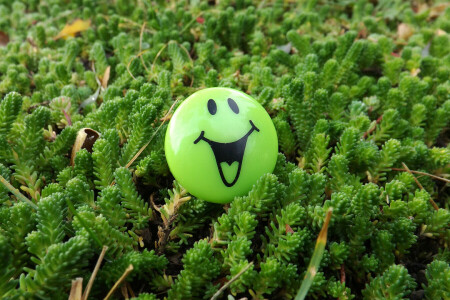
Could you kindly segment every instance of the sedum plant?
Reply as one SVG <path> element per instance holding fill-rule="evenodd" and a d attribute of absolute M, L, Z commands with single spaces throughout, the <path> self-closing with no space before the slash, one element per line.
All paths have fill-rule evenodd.
<path fill-rule="evenodd" d="M 295 299 L 301 286 L 309 286 L 306 299 L 449 299 L 450 228 L 449 191 L 450 153 L 448 131 L 450 116 L 450 8 L 445 1 L 281 1 L 226 0 L 222 1 L 62 1 L 0 0 L 0 245 L 0 298 L 5 299 L 67 299 L 76 289 L 71 281 L 80 278 L 85 298 L 134 299 Z M 173 110 L 194 91 L 217 86 L 236 88 L 254 96 L 269 113 L 277 131 L 280 148 L 274 174 L 264 174 L 248 193 L 225 205 L 209 203 L 190 195 L 171 175 L 164 156 L 164 135 Z M 320 260 L 314 248 L 322 226 L 328 227 L 328 240 Z M 86 284 L 93 273 L 93 285 Z M 332 219 L 324 220 L 332 209 Z"/>

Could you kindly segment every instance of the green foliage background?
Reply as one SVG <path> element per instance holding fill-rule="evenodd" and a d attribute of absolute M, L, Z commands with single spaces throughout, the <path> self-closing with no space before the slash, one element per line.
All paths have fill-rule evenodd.
<path fill-rule="evenodd" d="M 13 195 L 5 185 L 0 186 L 0 296 L 4 299 L 67 299 L 72 279 L 83 277 L 85 286 L 104 244 L 109 247 L 89 297 L 102 299 L 130 264 L 135 268 L 124 281 L 129 294 L 140 299 L 209 299 L 219 288 L 253 261 L 253 265 L 225 290 L 221 298 L 293 298 L 302 281 L 328 207 L 334 207 L 324 256 L 307 297 L 311 299 L 423 299 L 450 299 L 450 271 L 449 264 L 450 220 L 448 183 L 426 175 L 415 174 L 423 189 L 419 188 L 412 174 L 395 169 L 408 168 L 449 179 L 450 149 L 448 145 L 448 127 L 450 116 L 450 6 L 444 1 L 357 0 L 261 1 L 242 0 L 206 1 L 186 1 L 0 0 L 0 138 L 0 174 L 24 196 Z M 274 174 L 263 175 L 246 197 L 238 197 L 229 205 L 216 205 L 189 196 L 172 178 L 164 157 L 163 140 L 167 124 L 162 121 L 172 104 L 203 88 L 216 86 L 232 87 L 251 94 L 269 111 L 278 132 L 280 152 Z M 76 137 L 81 128 L 92 128 L 101 134 L 93 146 L 78 151 L 71 166 L 70 155 Z M 78 18 L 91 21 L 90 28 L 67 40 L 54 38 L 64 26 Z M 152 137 L 151 143 L 129 167 L 125 166 Z M 112 298 L 124 298 L 119 288 Z M 99 85 L 109 79 L 106 89 Z M 435 210 L 430 199 L 440 208 Z"/>

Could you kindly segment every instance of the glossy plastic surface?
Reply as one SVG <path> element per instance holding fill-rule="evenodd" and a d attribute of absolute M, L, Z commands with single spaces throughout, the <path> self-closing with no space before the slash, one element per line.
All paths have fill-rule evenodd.
<path fill-rule="evenodd" d="M 219 203 L 228 203 L 236 196 L 246 195 L 262 174 L 273 172 L 276 163 L 278 148 L 277 135 L 271 119 L 263 107 L 249 95 L 230 88 L 207 88 L 193 94 L 181 103 L 170 120 L 165 139 L 165 152 L 169 167 L 176 180 L 194 196 L 207 201 Z"/>

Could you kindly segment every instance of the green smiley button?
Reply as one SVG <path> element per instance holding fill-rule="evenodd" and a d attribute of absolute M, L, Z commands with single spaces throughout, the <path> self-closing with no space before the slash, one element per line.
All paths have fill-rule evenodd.
<path fill-rule="evenodd" d="M 175 179 L 193 195 L 204 200 L 217 203 L 228 203 L 236 196 L 246 195 L 262 174 L 273 172 L 277 159 L 278 145 L 276 132 L 270 117 L 262 106 L 250 96 L 242 92 L 228 88 L 208 88 L 196 92 L 186 99 L 177 109 L 171 119 L 165 136 L 165 151 L 168 164 Z"/>

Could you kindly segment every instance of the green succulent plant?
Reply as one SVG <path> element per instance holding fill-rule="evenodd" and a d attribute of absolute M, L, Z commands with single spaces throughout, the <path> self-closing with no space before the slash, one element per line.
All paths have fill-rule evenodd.
<path fill-rule="evenodd" d="M 72 280 L 83 278 L 83 292 L 104 246 L 109 246 L 88 296 L 93 299 L 105 297 L 114 286 L 109 298 L 158 299 L 242 299 L 293 299 L 306 285 L 307 299 L 419 299 L 449 299 L 450 224 L 449 197 L 450 150 L 448 132 L 450 113 L 450 6 L 444 1 L 359 1 L 207 0 L 176 1 L 0 0 L 0 235 L 0 299 L 68 299 Z M 180 102 L 199 89 L 218 86 L 235 88 L 254 96 L 269 113 L 277 131 L 280 148 L 275 172 L 261 176 L 249 193 L 223 206 L 192 197 L 171 175 L 164 154 L 164 138 L 168 120 Z M 328 228 L 328 243 L 315 252 L 316 240 L 323 226 Z M 327 212 L 333 210 L 332 218 L 325 222 Z"/>

